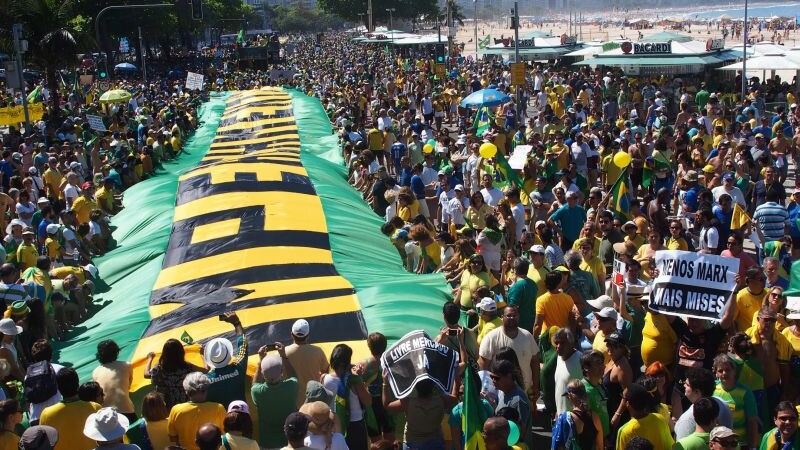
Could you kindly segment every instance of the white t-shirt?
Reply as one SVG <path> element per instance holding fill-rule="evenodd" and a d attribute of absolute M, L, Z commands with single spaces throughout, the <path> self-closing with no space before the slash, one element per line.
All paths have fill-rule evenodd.
<path fill-rule="evenodd" d="M 304 446 L 318 450 L 326 450 L 325 437 L 320 435 L 310 434 L 304 438 Z M 331 446 L 328 450 L 349 450 L 345 440 L 341 433 L 333 433 L 332 436 Z"/>
<path fill-rule="evenodd" d="M 515 230 L 516 238 L 518 241 L 521 237 L 526 225 L 525 220 L 525 210 L 524 206 L 521 202 L 511 207 L 513 217 L 515 221 L 516 228 Z"/>
<path fill-rule="evenodd" d="M 696 431 L 696 423 L 693 416 L 693 405 L 680 416 L 675 425 L 674 430 L 676 436 L 676 440 L 681 439 Z M 732 415 L 727 403 L 724 401 L 716 397 L 710 397 L 716 401 L 719 407 L 719 413 L 717 417 L 717 425 L 719 426 L 732 427 Z"/>
<path fill-rule="evenodd" d="M 484 198 L 484 200 L 489 206 L 496 207 L 500 200 L 504 198 L 503 192 L 499 189 L 493 187 L 490 189 L 484 188 L 480 191 Z"/>
<path fill-rule="evenodd" d="M 468 200 L 465 196 L 460 200 L 454 197 L 448 201 L 447 208 L 449 217 L 452 223 L 459 225 L 463 225 L 466 223 L 464 218 L 464 214 L 469 204 Z"/>
<path fill-rule="evenodd" d="M 729 191 L 725 189 L 725 186 L 718 186 L 714 188 L 713 187 L 712 192 L 715 202 L 719 202 L 719 198 L 724 194 L 730 195 L 734 203 L 736 203 L 746 209 L 746 204 L 744 196 L 741 190 L 737 186 L 732 186 L 732 189 Z"/>
<path fill-rule="evenodd" d="M 532 358 L 539 353 L 539 348 L 532 334 L 526 330 L 518 327 L 518 333 L 516 337 L 512 339 L 505 334 L 504 327 L 500 326 L 487 334 L 480 343 L 479 356 L 489 361 L 494 361 L 494 356 L 502 347 L 508 347 L 515 351 L 523 377 L 524 384 L 523 389 L 527 390 L 532 384 L 532 373 L 530 365 Z"/>
<path fill-rule="evenodd" d="M 65 200 L 67 201 L 67 210 L 71 209 L 70 204 L 71 206 L 70 198 L 73 201 L 78 197 L 80 193 L 77 187 L 67 183 L 63 191 Z"/>
<path fill-rule="evenodd" d="M 557 362 L 554 379 L 555 381 L 555 395 L 557 416 L 566 411 L 571 411 L 572 405 L 568 398 L 563 395 L 567 389 L 567 384 L 574 379 L 581 379 L 583 375 L 580 361 L 581 355 L 581 351 L 576 351 L 565 361 L 561 356 L 557 356 Z"/>
<path fill-rule="evenodd" d="M 51 397 L 43 402 L 39 403 L 30 403 L 28 407 L 29 421 L 38 421 L 42 412 L 45 408 L 56 404 L 62 400 L 62 396 L 59 391 Z M 51 363 L 54 373 L 58 373 L 63 367 L 60 364 Z"/>
<path fill-rule="evenodd" d="M 363 419 L 363 414 L 358 397 L 353 391 L 352 389 L 349 389 L 349 399 L 348 401 L 350 409 L 350 422 L 357 422 Z M 323 379 L 323 386 L 331 392 L 337 393 L 341 382 L 339 378 L 334 375 L 326 374 Z"/>
<path fill-rule="evenodd" d="M 711 227 L 709 228 L 703 227 L 700 232 L 699 239 L 700 249 L 707 249 L 711 248 L 718 249 L 719 245 L 719 233 L 716 227 Z"/>

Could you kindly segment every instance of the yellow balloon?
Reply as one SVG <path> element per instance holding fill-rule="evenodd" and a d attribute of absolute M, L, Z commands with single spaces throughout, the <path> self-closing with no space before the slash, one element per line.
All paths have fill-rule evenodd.
<path fill-rule="evenodd" d="M 425 144 L 423 147 L 423 153 L 427 154 L 433 152 L 433 146 L 432 146 L 429 144 Z"/>
<path fill-rule="evenodd" d="M 613 163 L 620 168 L 624 168 L 628 166 L 631 162 L 631 156 L 627 153 L 623 152 L 619 152 L 614 155 L 613 159 Z"/>
<path fill-rule="evenodd" d="M 485 159 L 493 158 L 496 154 L 498 149 L 494 144 L 488 142 L 482 144 L 479 149 L 479 154 Z"/>

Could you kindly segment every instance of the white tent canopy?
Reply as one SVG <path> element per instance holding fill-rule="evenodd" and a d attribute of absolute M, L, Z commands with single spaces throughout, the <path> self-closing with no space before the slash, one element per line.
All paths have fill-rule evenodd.
<path fill-rule="evenodd" d="M 753 57 L 748 59 L 746 63 L 746 69 L 749 71 L 764 70 L 800 70 L 800 58 L 791 58 L 783 54 L 768 54 L 766 55 Z M 718 70 L 735 71 L 741 71 L 743 68 L 743 62 L 740 61 L 720 68 Z"/>

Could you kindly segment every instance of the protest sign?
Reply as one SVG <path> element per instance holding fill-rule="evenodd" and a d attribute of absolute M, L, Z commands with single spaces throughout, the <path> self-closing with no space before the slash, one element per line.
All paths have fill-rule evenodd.
<path fill-rule="evenodd" d="M 788 298 L 787 296 L 787 303 L 785 309 L 789 312 L 793 312 L 797 313 L 800 312 L 800 297 L 793 296 L 789 296 Z"/>
<path fill-rule="evenodd" d="M 517 145 L 514 149 L 514 151 L 510 157 L 508 158 L 508 162 L 511 168 L 515 170 L 522 170 L 524 167 L 527 160 L 528 156 L 532 150 L 532 146 L 528 145 Z"/>
<path fill-rule="evenodd" d="M 381 364 L 383 369 L 388 371 L 388 381 L 396 398 L 404 398 L 410 395 L 415 385 L 420 381 L 427 379 L 431 380 L 447 393 L 451 390 L 457 364 L 459 360 L 459 354 L 448 347 L 435 342 L 422 330 L 415 330 L 402 337 L 391 347 L 385 351 L 381 358 Z"/>
<path fill-rule="evenodd" d="M 97 115 L 91 115 L 87 114 L 87 121 L 89 124 L 91 129 L 98 131 L 107 131 L 101 116 Z"/>
<path fill-rule="evenodd" d="M 649 306 L 651 310 L 670 315 L 683 315 L 695 318 L 717 320 L 721 319 L 726 306 L 734 291 L 736 283 L 734 278 L 739 270 L 739 259 L 684 251 L 675 251 L 669 250 L 655 252 L 656 267 L 659 273 L 653 284 Z"/>
<path fill-rule="evenodd" d="M 620 260 L 615 258 L 613 262 L 613 268 L 612 279 L 613 283 L 617 286 L 622 286 L 624 283 L 624 277 L 626 270 L 626 264 Z"/>
<path fill-rule="evenodd" d="M 204 75 L 196 73 L 191 72 L 187 72 L 186 84 L 186 88 L 190 90 L 202 90 L 204 78 Z"/>

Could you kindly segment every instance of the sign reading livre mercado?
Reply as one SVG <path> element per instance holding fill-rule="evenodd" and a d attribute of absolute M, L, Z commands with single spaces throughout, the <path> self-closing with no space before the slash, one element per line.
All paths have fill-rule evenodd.
<path fill-rule="evenodd" d="M 422 330 L 417 330 L 409 333 L 401 338 L 391 347 L 384 352 L 381 358 L 382 368 L 388 372 L 388 381 L 396 398 L 403 398 L 410 395 L 415 385 L 422 380 L 429 379 L 439 386 L 445 393 L 451 390 L 457 364 L 459 360 L 459 354 L 448 347 L 435 342 Z"/>
<path fill-rule="evenodd" d="M 634 54 L 672 54 L 672 42 L 654 43 L 636 43 L 624 42 L 621 46 L 624 53 L 629 54 L 632 52 Z"/>
<path fill-rule="evenodd" d="M 703 319 L 720 320 L 736 286 L 735 277 L 739 269 L 739 259 L 737 258 L 690 252 L 669 250 L 655 252 L 656 267 L 659 271 L 651 289 L 650 309 L 664 314 L 681 315 Z"/>

